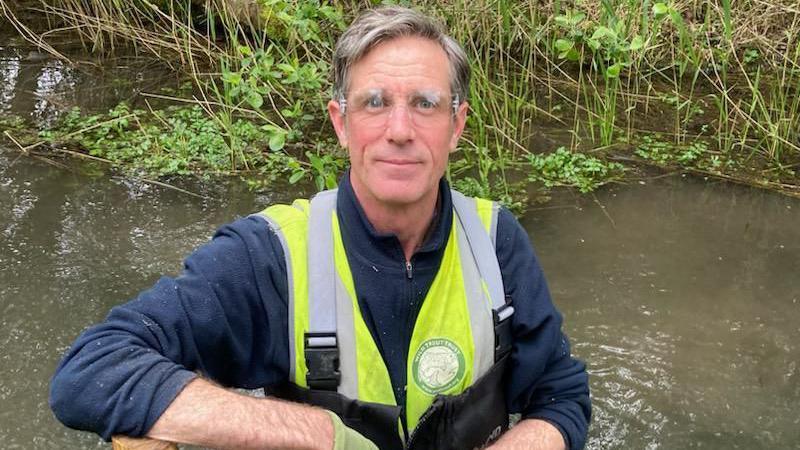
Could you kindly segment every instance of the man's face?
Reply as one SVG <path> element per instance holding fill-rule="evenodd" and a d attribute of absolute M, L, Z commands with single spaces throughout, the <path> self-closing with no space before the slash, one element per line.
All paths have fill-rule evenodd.
<path fill-rule="evenodd" d="M 445 173 L 449 153 L 455 149 L 466 120 L 467 103 L 459 104 L 454 115 L 449 78 L 449 64 L 446 54 L 436 42 L 417 37 L 401 37 L 379 44 L 351 67 L 344 115 L 339 102 L 331 101 L 327 107 L 341 145 L 348 149 L 351 163 L 351 184 L 362 202 L 377 203 L 392 207 L 400 207 L 435 198 L 438 193 L 438 181 Z"/>

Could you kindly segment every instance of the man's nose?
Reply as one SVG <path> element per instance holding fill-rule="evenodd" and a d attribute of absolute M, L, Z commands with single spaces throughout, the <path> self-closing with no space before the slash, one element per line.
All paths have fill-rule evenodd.
<path fill-rule="evenodd" d="M 414 126 L 412 121 L 411 112 L 407 106 L 403 105 L 398 105 L 393 108 L 388 118 L 387 126 L 387 136 L 389 140 L 398 144 L 402 144 L 406 143 L 414 138 Z"/>

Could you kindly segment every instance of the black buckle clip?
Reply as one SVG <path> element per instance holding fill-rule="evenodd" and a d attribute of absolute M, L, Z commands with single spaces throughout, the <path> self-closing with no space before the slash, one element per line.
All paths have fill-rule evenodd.
<path fill-rule="evenodd" d="M 339 353 L 336 336 L 336 332 L 325 333 L 304 333 L 305 349 L 304 351 L 307 369 L 306 378 L 307 385 L 310 389 L 314 389 L 334 391 L 338 388 L 340 382 L 341 376 L 339 369 Z"/>
<path fill-rule="evenodd" d="M 514 312 L 510 297 L 507 296 L 505 305 L 497 310 L 493 310 L 493 316 L 495 340 L 495 363 L 511 351 L 513 343 L 512 324 L 511 318 Z"/>

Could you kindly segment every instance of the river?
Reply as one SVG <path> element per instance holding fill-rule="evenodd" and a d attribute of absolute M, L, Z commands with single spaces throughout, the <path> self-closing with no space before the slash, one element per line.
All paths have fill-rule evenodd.
<path fill-rule="evenodd" d="M 520 219 L 535 244 L 576 355 L 588 363 L 594 408 L 588 448 L 800 448 L 800 346 L 800 200 L 736 185 L 677 175 L 608 186 L 591 197 L 558 190 L 548 204 L 533 208 Z M 162 274 L 177 274 L 184 256 L 211 236 L 216 227 L 275 202 L 306 194 L 277 186 L 273 194 L 252 194 L 238 181 L 183 186 L 208 198 L 203 199 L 134 179 L 109 176 L 105 171 L 82 162 L 62 161 L 65 167 L 55 167 L 0 148 L 0 447 L 9 449 L 86 448 L 107 446 L 91 434 L 68 430 L 56 422 L 47 405 L 48 381 L 62 353 L 82 329 L 99 320 L 113 307 L 151 285 Z M 0 50 L 0 113 L 24 113 L 37 122 L 48 122 L 60 102 L 94 105 L 113 104 L 121 94 L 105 89 L 75 92 L 85 74 L 15 48 Z M 152 80 L 147 71 L 124 70 L 132 75 L 120 89 L 145 89 Z"/>

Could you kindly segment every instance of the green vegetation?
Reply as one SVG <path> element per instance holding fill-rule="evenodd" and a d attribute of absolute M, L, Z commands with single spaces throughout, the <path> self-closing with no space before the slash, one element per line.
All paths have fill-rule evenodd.
<path fill-rule="evenodd" d="M 250 169 L 248 164 L 264 158 L 260 148 L 267 147 L 273 135 L 266 126 L 258 127 L 249 121 L 237 120 L 225 128 L 211 118 L 199 107 L 172 107 L 151 113 L 141 110 L 131 110 L 127 104 L 121 103 L 107 113 L 83 116 L 78 108 L 74 108 L 65 116 L 57 127 L 40 133 L 40 137 L 56 145 L 76 145 L 91 155 L 111 162 L 121 167 L 143 170 L 155 175 L 184 175 L 203 172 L 233 172 Z M 230 139 L 227 131 L 235 133 L 237 139 Z M 237 147 L 232 150 L 232 141 Z"/>
<path fill-rule="evenodd" d="M 488 195 L 520 207 L 525 202 L 524 183 L 508 181 L 524 179 L 547 187 L 565 185 L 587 192 L 622 175 L 621 165 L 605 160 L 609 155 L 631 156 L 644 163 L 704 173 L 799 194 L 800 133 L 800 12 L 794 0 L 688 1 L 578 0 L 456 1 L 420 2 L 413 5 L 443 19 L 464 46 L 474 67 L 470 97 L 471 113 L 459 155 L 449 173 L 455 185 L 473 194 Z M 323 116 L 330 89 L 328 73 L 333 44 L 346 23 L 367 5 L 356 2 L 330 4 L 313 0 L 267 0 L 149 1 L 55 0 L 43 5 L 54 28 L 62 26 L 78 33 L 94 51 L 111 51 L 123 43 L 162 59 L 190 76 L 196 89 L 195 106 L 143 113 L 121 106 L 102 116 L 68 115 L 60 127 L 43 135 L 54 143 L 65 136 L 86 151 L 119 164 L 157 174 L 212 173 L 257 174 L 252 184 L 263 187 L 280 175 L 295 182 L 308 177 L 320 187 L 333 185 L 343 157 Z M 530 136 L 542 127 L 570 130 L 570 140 L 549 148 L 531 148 Z M 96 125 L 86 133 L 69 134 Z"/>
<path fill-rule="evenodd" d="M 620 178 L 625 168 L 620 163 L 606 162 L 586 154 L 569 152 L 563 147 L 559 147 L 555 152 L 545 155 L 533 154 L 528 156 L 531 169 L 528 179 L 533 182 L 542 182 L 546 187 L 561 186 L 570 186 L 578 188 L 583 193 L 591 192 L 603 184 L 611 180 Z"/>

